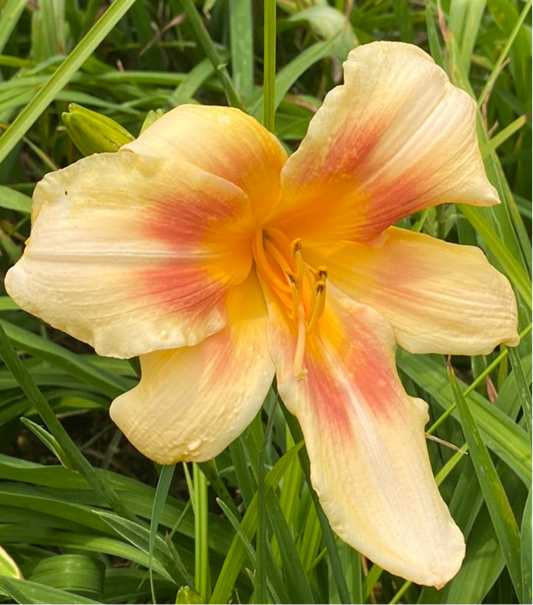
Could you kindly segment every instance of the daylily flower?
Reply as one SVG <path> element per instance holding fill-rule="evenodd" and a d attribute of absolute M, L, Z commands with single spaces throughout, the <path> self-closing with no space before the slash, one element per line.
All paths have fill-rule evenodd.
<path fill-rule="evenodd" d="M 124 358 L 141 355 L 142 377 L 138 386 L 114 400 L 110 415 L 139 450 L 160 464 L 206 460 L 219 454 L 254 419 L 276 375 L 280 396 L 301 424 L 312 465 L 312 482 L 334 530 L 348 543 L 388 571 L 421 584 L 441 586 L 457 572 L 464 556 L 464 541 L 436 487 L 423 434 L 428 415 L 426 402 L 406 395 L 395 368 L 395 343 L 414 353 L 487 354 L 499 343 L 518 344 L 516 304 L 509 282 L 490 265 L 479 249 L 445 242 L 392 226 L 400 218 L 446 201 L 487 207 L 499 201 L 486 177 L 475 136 L 475 105 L 422 50 L 410 45 L 384 42 L 362 46 L 351 52 L 345 64 L 345 83 L 329 93 L 298 150 L 288 158 L 278 140 L 250 116 L 232 108 L 185 105 L 170 111 L 117 153 L 94 155 L 45 177 L 35 190 L 32 235 L 22 259 L 7 275 L 6 289 L 23 308 L 94 347 L 99 354 Z"/>

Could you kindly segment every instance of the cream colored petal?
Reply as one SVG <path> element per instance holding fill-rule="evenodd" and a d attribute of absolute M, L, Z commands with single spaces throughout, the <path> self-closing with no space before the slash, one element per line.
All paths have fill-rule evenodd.
<path fill-rule="evenodd" d="M 228 298 L 228 327 L 197 345 L 171 351 L 155 352 L 141 357 L 142 377 L 138 386 L 115 400 L 110 409 L 111 416 L 135 447 L 148 457 L 162 464 L 171 464 L 178 461 L 205 461 L 217 455 L 247 427 L 262 405 L 273 379 L 274 371 L 266 340 L 266 311 L 261 291 L 253 273 L 246 282 L 232 289 Z"/>
<path fill-rule="evenodd" d="M 6 576 L 12 578 L 24 579 L 21 571 L 16 563 L 8 553 L 0 546 L 0 576 Z"/>
<path fill-rule="evenodd" d="M 508 280 L 489 264 L 481 250 L 475 247 L 447 243 L 426 235 L 392 227 L 373 245 L 344 242 L 319 246 L 305 250 L 306 257 L 310 263 L 326 264 L 331 281 L 351 297 L 378 310 L 390 322 L 399 345 L 414 353 L 434 353 L 467 355 L 488 354 L 501 342 L 513 346 L 518 344 L 516 299 Z"/>
<path fill-rule="evenodd" d="M 424 52 L 415 46 L 396 42 L 377 42 L 353 49 L 345 63 L 345 83 L 331 91 L 310 123 L 309 130 L 298 151 L 290 157 L 282 172 L 283 200 L 272 220 L 292 236 L 324 241 L 337 239 L 368 241 L 400 219 L 428 206 L 454 202 L 484 206 L 498 203 L 497 193 L 487 180 L 478 146 L 476 131 L 476 104 L 466 93 L 452 85 L 444 71 Z"/>
<path fill-rule="evenodd" d="M 225 326 L 225 299 L 229 287 L 244 280 L 251 266 L 249 243 L 255 224 L 248 197 L 234 185 L 183 162 L 177 171 L 174 163 L 129 153 L 92 155 L 63 170 L 47 175 L 35 190 L 32 233 L 23 257 L 6 275 L 7 291 L 20 306 L 56 327 L 94 346 L 99 354 L 127 357 L 155 350 L 195 344 Z"/>
<path fill-rule="evenodd" d="M 240 188 L 249 196 L 256 214 L 260 219 L 278 201 L 280 194 L 280 171 L 286 160 L 286 153 L 276 138 L 257 121 L 240 110 L 227 107 L 192 105 L 181 105 L 164 115 L 140 135 L 138 139 L 121 148 L 143 154 L 172 158 L 176 162 L 185 161 L 193 164 L 208 172 L 231 182 Z"/>
<path fill-rule="evenodd" d="M 451 579 L 459 569 L 465 553 L 464 541 L 437 489 L 430 466 L 424 435 L 424 426 L 428 420 L 427 405 L 422 400 L 408 397 L 399 381 L 394 362 L 394 337 L 385 320 L 371 308 L 356 303 L 329 286 L 326 311 L 319 323 L 318 331 L 307 337 L 304 365 L 308 375 L 299 379 L 292 373 L 296 346 L 293 330 L 274 303 L 269 306 L 269 341 L 276 369 L 278 389 L 282 399 L 301 424 L 310 458 L 312 483 L 333 529 L 350 545 L 388 571 L 417 583 L 439 587 Z"/>

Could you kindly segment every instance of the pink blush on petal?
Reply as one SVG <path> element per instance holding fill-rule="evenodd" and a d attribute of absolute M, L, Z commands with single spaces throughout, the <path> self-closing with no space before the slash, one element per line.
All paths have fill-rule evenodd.
<path fill-rule="evenodd" d="M 172 312 L 179 312 L 188 311 L 195 315 L 207 314 L 218 306 L 223 311 L 226 294 L 226 284 L 215 280 L 205 270 L 179 259 L 165 266 L 160 266 L 143 270 L 139 275 L 139 280 L 143 291 L 162 306 Z"/>

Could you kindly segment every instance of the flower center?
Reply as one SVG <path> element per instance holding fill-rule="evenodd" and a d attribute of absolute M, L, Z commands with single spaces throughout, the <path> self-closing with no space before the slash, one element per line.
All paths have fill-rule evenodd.
<path fill-rule="evenodd" d="M 327 269 L 324 265 L 314 269 L 304 262 L 301 251 L 301 242 L 299 238 L 291 242 L 280 230 L 273 228 L 265 230 L 258 230 L 253 242 L 252 249 L 257 268 L 262 280 L 267 284 L 290 321 L 294 322 L 297 335 L 297 342 L 293 369 L 297 378 L 303 378 L 307 372 L 303 367 L 303 360 L 305 352 L 306 336 L 315 330 L 319 319 L 325 310 Z"/>

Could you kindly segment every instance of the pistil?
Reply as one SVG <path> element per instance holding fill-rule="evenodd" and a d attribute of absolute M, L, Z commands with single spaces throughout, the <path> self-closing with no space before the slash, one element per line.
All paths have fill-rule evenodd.
<path fill-rule="evenodd" d="M 308 372 L 304 367 L 304 360 L 307 336 L 316 330 L 320 319 L 324 312 L 326 296 L 327 270 L 323 265 L 316 269 L 307 266 L 303 258 L 301 238 L 291 241 L 277 228 L 257 232 L 252 246 L 258 272 L 277 298 L 290 321 L 295 322 L 296 334 L 296 345 L 293 364 L 293 372 L 298 380 L 303 379 Z"/>

